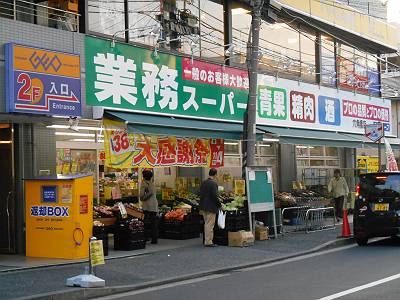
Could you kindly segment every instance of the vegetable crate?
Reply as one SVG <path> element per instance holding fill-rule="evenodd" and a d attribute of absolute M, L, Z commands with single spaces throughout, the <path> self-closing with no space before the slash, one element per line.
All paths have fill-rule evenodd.
<path fill-rule="evenodd" d="M 133 231 L 127 226 L 123 224 L 118 224 L 120 225 L 115 227 L 114 238 L 114 250 L 125 250 L 123 251 L 131 250 L 144 249 L 146 244 L 145 237 L 144 229 L 137 230 Z"/>
<path fill-rule="evenodd" d="M 183 221 L 173 220 L 166 220 L 165 218 L 161 219 L 159 227 L 159 232 L 160 238 L 182 240 L 187 239 L 198 238 L 200 235 L 200 216 L 196 214 L 190 214 L 185 216 Z"/>

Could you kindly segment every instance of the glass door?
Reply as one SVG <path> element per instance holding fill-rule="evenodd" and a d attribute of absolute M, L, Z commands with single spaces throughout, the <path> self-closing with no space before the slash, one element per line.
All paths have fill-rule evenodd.
<path fill-rule="evenodd" d="M 15 212 L 14 189 L 14 173 L 13 140 L 13 128 L 11 124 L 0 124 L 0 169 L 1 173 L 0 178 L 0 253 L 13 253 L 15 249 Z"/>

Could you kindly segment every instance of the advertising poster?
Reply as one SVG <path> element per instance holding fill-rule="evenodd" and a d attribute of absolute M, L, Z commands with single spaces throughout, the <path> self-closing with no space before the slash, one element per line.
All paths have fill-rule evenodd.
<path fill-rule="evenodd" d="M 224 166 L 224 139 L 218 139 L 189 138 L 172 136 L 153 136 L 133 133 L 129 133 L 125 123 L 107 119 L 103 119 L 104 130 L 104 140 L 106 156 L 105 163 L 108 166 L 118 168 L 129 168 L 133 167 L 148 168 L 174 166 L 197 167 L 212 167 L 216 168 Z"/>

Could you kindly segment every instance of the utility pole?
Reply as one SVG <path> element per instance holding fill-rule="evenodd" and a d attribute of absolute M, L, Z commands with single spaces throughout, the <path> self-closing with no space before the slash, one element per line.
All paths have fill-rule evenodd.
<path fill-rule="evenodd" d="M 269 0 L 254 0 L 252 4 L 251 42 L 248 46 L 249 48 L 250 58 L 248 66 L 249 80 L 249 95 L 246 113 L 244 120 L 244 127 L 246 151 L 246 155 L 245 157 L 246 161 L 245 165 L 250 166 L 256 166 L 255 156 L 256 134 L 256 120 L 257 98 L 257 77 L 258 71 L 259 49 L 259 34 L 261 26 L 261 15 L 264 2 L 268 3 L 265 7 L 269 8 Z"/>

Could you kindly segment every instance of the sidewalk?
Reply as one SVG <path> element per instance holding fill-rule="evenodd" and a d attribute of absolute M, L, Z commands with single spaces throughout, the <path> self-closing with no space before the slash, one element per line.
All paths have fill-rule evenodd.
<path fill-rule="evenodd" d="M 69 288 L 65 286 L 65 280 L 70 277 L 82 274 L 87 263 L 80 262 L 65 264 L 65 261 L 57 262 L 64 264 L 44 267 L 29 268 L 32 263 L 24 265 L 28 269 L 20 270 L 15 269 L 0 272 L 0 294 L 2 299 L 13 299 L 23 297 L 30 299 L 80 299 L 91 296 L 112 294 L 146 286 L 158 285 L 162 283 L 185 279 L 202 275 L 236 269 L 245 266 L 259 264 L 291 257 L 332 247 L 344 245 L 352 242 L 352 239 L 337 239 L 342 226 L 337 226 L 336 230 L 323 231 L 306 234 L 303 232 L 287 234 L 283 238 L 273 239 L 266 241 L 256 241 L 254 246 L 247 248 L 236 248 L 220 246 L 216 248 L 206 248 L 201 245 L 201 239 L 182 241 L 160 240 L 160 245 L 148 245 L 145 250 L 124 254 L 131 256 L 122 258 L 109 258 L 104 266 L 99 266 L 96 271 L 97 276 L 106 280 L 106 288 L 96 289 Z"/>

